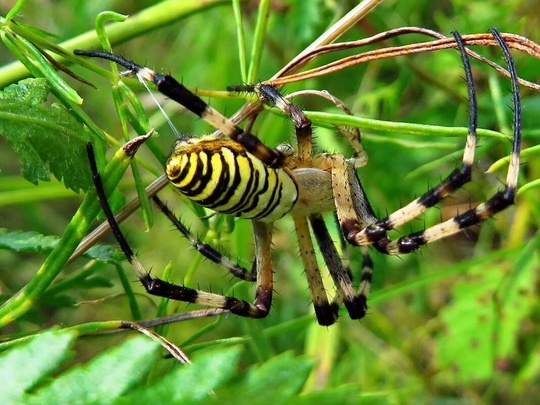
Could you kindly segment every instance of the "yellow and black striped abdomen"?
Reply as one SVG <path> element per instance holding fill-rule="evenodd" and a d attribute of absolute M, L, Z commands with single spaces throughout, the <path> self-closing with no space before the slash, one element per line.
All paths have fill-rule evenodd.
<path fill-rule="evenodd" d="M 169 179 L 180 192 L 199 204 L 216 211 L 248 219 L 255 219 L 265 222 L 272 222 L 282 217 L 292 209 L 298 197 L 298 189 L 296 183 L 284 169 L 269 167 L 248 151 L 239 143 L 226 138 L 217 138 L 213 136 L 191 138 L 177 142 L 175 149 L 167 161 L 166 172 Z"/>

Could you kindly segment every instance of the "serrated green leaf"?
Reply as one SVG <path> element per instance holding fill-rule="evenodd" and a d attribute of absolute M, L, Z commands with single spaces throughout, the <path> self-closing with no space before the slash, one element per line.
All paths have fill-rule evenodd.
<path fill-rule="evenodd" d="M 490 378 L 493 372 L 493 362 L 494 346 L 493 335 L 496 322 L 493 303 L 493 295 L 504 274 L 500 269 L 494 268 L 487 272 L 482 265 L 470 270 L 468 277 L 456 284 L 452 290 L 453 296 L 453 303 L 441 311 L 441 316 L 447 332 L 436 339 L 438 359 L 445 378 L 460 381 L 474 380 L 483 381 Z"/>
<path fill-rule="evenodd" d="M 486 263 L 470 268 L 467 278 L 456 284 L 452 291 L 453 303 L 441 311 L 441 318 L 444 323 L 446 332 L 436 339 L 438 359 L 442 371 L 440 377 L 455 381 L 486 381 L 493 377 L 497 363 L 513 363 L 520 356 L 519 343 L 524 322 L 535 308 L 537 299 L 534 287 L 537 280 L 538 256 L 536 250 L 538 238 L 531 240 L 526 249 L 513 263 L 505 262 L 498 263 L 487 269 Z"/>
<path fill-rule="evenodd" d="M 150 388 L 137 390 L 130 395 L 124 403 L 180 404 L 194 403 L 208 399 L 212 392 L 236 374 L 236 366 L 240 353 L 240 347 L 233 347 L 222 350 L 205 353 L 195 358 L 190 366 L 181 366 Z"/>
<path fill-rule="evenodd" d="M 76 404 L 103 404 L 112 403 L 121 395 L 141 379 L 153 365 L 152 359 L 161 346 L 143 335 L 129 340 L 99 356 L 86 365 L 73 368 L 56 379 L 49 385 L 42 388 L 34 395 L 29 398 L 28 404 Z"/>
<path fill-rule="evenodd" d="M 0 356 L 0 397 L 3 403 L 27 403 L 21 400 L 25 396 L 25 392 L 53 371 L 70 355 L 69 348 L 75 337 L 75 334 L 64 331 L 54 331 L 40 334 L 14 348 Z"/>
<path fill-rule="evenodd" d="M 0 94 L 0 133 L 8 142 L 18 154 L 22 169 L 23 177 L 36 185 L 41 180 L 50 180 L 50 172 L 67 187 L 78 193 L 80 189 L 87 190 L 91 184 L 91 176 L 87 162 L 85 145 L 90 139 L 87 129 L 64 108 L 59 105 L 41 106 L 47 99 L 49 87 L 45 79 L 27 79 L 7 87 Z"/>
<path fill-rule="evenodd" d="M 538 299 L 536 286 L 538 282 L 537 270 L 540 264 L 540 259 L 537 246 L 540 241 L 540 235 L 536 236 L 516 259 L 511 270 L 498 288 L 498 311 L 499 323 L 497 329 L 498 334 L 496 355 L 497 361 L 512 362 L 514 358 L 518 356 L 518 341 L 524 320 L 530 317 L 534 313 Z"/>
<path fill-rule="evenodd" d="M 36 232 L 10 231 L 4 228 L 0 228 L 0 248 L 8 249 L 16 252 L 31 253 L 50 253 L 57 244 L 60 238 L 56 236 L 44 235 Z M 113 263 L 123 260 L 123 256 L 118 254 L 118 251 L 110 246 L 102 245 L 95 245 L 82 255 L 85 257 L 104 262 Z"/>

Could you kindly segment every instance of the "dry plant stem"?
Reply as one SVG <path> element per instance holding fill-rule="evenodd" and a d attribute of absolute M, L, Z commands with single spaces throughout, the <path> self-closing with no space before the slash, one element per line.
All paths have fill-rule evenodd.
<path fill-rule="evenodd" d="M 364 46 L 380 42 L 403 35 L 410 34 L 420 34 L 430 36 L 436 38 L 446 38 L 444 35 L 432 30 L 416 27 L 401 27 L 377 34 L 370 37 L 359 40 L 340 43 L 335 43 L 327 45 L 323 45 L 308 52 L 303 51 L 303 58 L 301 59 L 296 58 L 292 61 L 288 63 L 286 67 L 281 70 L 281 78 L 298 71 L 300 63 L 304 66 L 306 62 L 310 61 L 316 57 L 327 53 Z"/>
<path fill-rule="evenodd" d="M 322 46 L 331 44 L 352 26 L 360 21 L 383 0 L 364 0 L 328 29 L 294 58 L 286 66 L 273 76 L 270 80 L 278 79 L 286 72 L 294 73 L 307 63 L 310 59 L 305 59 L 305 55 Z M 255 103 L 247 103 L 231 117 L 231 121 L 237 124 L 243 121 L 248 117 L 253 115 L 262 109 L 260 101 Z M 294 65 L 294 68 L 290 68 L 289 65 Z"/>
<path fill-rule="evenodd" d="M 185 313 L 177 313 L 166 316 L 145 321 L 139 321 L 138 324 L 144 327 L 149 328 L 188 320 L 205 318 L 228 314 L 231 312 L 225 309 L 215 308 L 208 308 L 210 309 L 196 310 Z"/>
<path fill-rule="evenodd" d="M 138 323 L 130 321 L 123 322 L 123 327 L 126 329 L 134 330 L 147 336 L 161 345 L 172 357 L 176 359 L 180 362 L 184 364 L 189 364 L 191 363 L 189 359 L 185 353 L 177 346 L 173 343 L 168 340 L 164 337 L 154 332 Z"/>
<path fill-rule="evenodd" d="M 383 0 L 369 0 L 367 1 L 363 1 L 355 7 L 314 41 L 278 72 L 272 77 L 272 79 L 281 77 L 287 74 L 298 70 L 310 60 L 308 55 L 320 48 L 328 45 L 332 43 L 344 33 L 348 31 L 352 26 L 360 21 Z"/>
<path fill-rule="evenodd" d="M 342 49 L 348 49 L 373 43 L 398 35 L 409 33 L 420 33 L 437 37 L 441 39 L 433 41 L 395 47 L 388 47 L 353 55 L 314 69 L 280 78 L 270 80 L 264 83 L 278 86 L 288 83 L 325 75 L 359 64 L 381 59 L 390 58 L 421 53 L 432 52 L 444 49 L 457 48 L 454 39 L 445 37 L 430 30 L 407 28 L 392 30 L 363 40 L 331 45 L 318 49 L 306 56 L 310 59 L 320 54 Z M 524 52 L 540 60 L 540 45 L 522 36 L 506 33 L 501 33 L 510 48 Z M 497 46 L 497 43 L 490 34 L 474 34 L 462 36 L 466 46 Z M 497 64 L 468 49 L 466 50 L 469 55 L 489 65 L 505 76 L 509 77 L 508 71 Z M 540 91 L 540 85 L 518 78 L 519 83 L 527 87 Z"/>

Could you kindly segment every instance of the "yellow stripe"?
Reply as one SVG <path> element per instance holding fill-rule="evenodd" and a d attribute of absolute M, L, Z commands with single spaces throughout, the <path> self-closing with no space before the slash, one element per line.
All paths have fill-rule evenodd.
<path fill-rule="evenodd" d="M 202 192 L 195 196 L 190 197 L 195 201 L 199 201 L 209 197 L 217 186 L 220 180 L 222 170 L 224 170 L 221 160 L 220 154 L 212 154 L 210 157 L 209 166 L 209 170 L 211 170 L 211 175 L 210 179 L 203 189 Z"/>
<path fill-rule="evenodd" d="M 222 152 L 224 155 L 229 166 L 230 174 L 230 180 L 227 189 L 231 187 L 237 172 L 237 170 L 240 176 L 240 181 L 235 190 L 228 201 L 222 201 L 220 205 L 216 209 L 220 211 L 228 211 L 237 204 L 246 192 L 246 188 L 248 184 L 248 179 L 250 174 L 248 160 L 245 156 L 236 155 L 228 149 L 222 147 Z"/>

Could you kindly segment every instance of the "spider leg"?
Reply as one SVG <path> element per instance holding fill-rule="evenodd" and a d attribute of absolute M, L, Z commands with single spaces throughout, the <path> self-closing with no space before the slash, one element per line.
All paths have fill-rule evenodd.
<path fill-rule="evenodd" d="M 211 261 L 223 267 L 236 277 L 251 282 L 256 281 L 256 274 L 240 266 L 219 252 L 210 245 L 203 243 L 192 234 L 189 230 L 172 211 L 157 195 L 153 196 L 153 200 L 158 207 L 175 227 L 178 230 L 188 239 L 193 247 L 194 248 L 205 257 Z"/>
<path fill-rule="evenodd" d="M 158 278 L 153 278 L 138 259 L 128 243 L 119 226 L 110 207 L 97 166 L 92 145 L 90 143 L 87 150 L 94 182 L 95 189 L 112 231 L 128 261 L 134 269 L 137 276 L 149 294 L 181 301 L 228 310 L 232 313 L 242 316 L 256 318 L 266 317 L 272 296 L 272 271 L 268 269 L 270 246 L 267 233 L 261 232 L 261 228 L 257 227 L 256 232 L 260 237 L 257 246 L 257 261 L 260 277 L 257 281 L 257 292 L 254 305 L 236 298 L 206 292 L 170 283 Z M 260 235 L 266 235 L 266 239 Z"/>
<path fill-rule="evenodd" d="M 369 254 L 368 249 L 365 245 L 361 248 L 363 260 L 363 264 L 358 291 L 358 295 L 362 294 L 366 297 L 368 296 L 370 291 L 372 279 L 373 271 L 373 262 Z"/>
<path fill-rule="evenodd" d="M 273 104 L 274 105 L 285 113 L 293 122 L 295 126 L 295 131 L 298 147 L 298 156 L 300 160 L 306 160 L 310 158 L 312 154 L 312 125 L 310 120 L 305 115 L 301 109 L 283 97 L 275 86 L 260 84 L 253 86 L 253 90 L 264 102 Z"/>
<path fill-rule="evenodd" d="M 345 267 L 332 240 L 321 215 L 315 214 L 309 216 L 310 223 L 324 259 L 338 292 L 338 299 L 330 304 L 323 284 L 313 251 L 313 245 L 311 241 L 305 217 L 295 217 L 295 223 L 301 255 L 303 262 L 318 321 L 322 325 L 331 325 L 337 320 L 337 310 L 342 300 L 352 319 L 360 319 L 365 315 L 367 308 L 366 302 L 367 298 L 364 292 L 370 289 L 365 285 L 371 281 L 371 272 L 367 271 L 362 276 L 361 285 L 358 295 L 354 290 L 349 269 Z M 298 146 L 298 160 L 307 160 L 312 158 L 312 127 L 311 122 L 305 115 L 300 108 L 291 103 L 280 94 L 276 87 L 268 85 L 256 85 L 251 87 L 263 101 L 274 105 L 285 113 L 294 123 Z M 349 165 L 342 159 L 343 164 L 349 169 Z M 370 268 L 368 260 L 366 269 Z"/>
<path fill-rule="evenodd" d="M 108 52 L 95 50 L 74 50 L 76 55 L 106 59 L 114 62 L 129 70 L 123 75 L 135 75 L 141 80 L 147 81 L 155 84 L 160 92 L 186 108 L 235 141 L 240 143 L 250 152 L 270 167 L 277 168 L 282 166 L 284 158 L 283 154 L 277 150 L 270 148 L 265 145 L 254 135 L 245 131 L 212 107 L 171 76 L 160 74 L 146 67 L 140 65 L 119 55 L 113 54 Z"/>
<path fill-rule="evenodd" d="M 359 319 L 365 316 L 367 309 L 367 298 L 362 290 L 357 294 L 354 289 L 349 272 L 344 266 L 321 215 L 319 214 L 312 214 L 309 218 L 315 236 L 328 269 L 351 319 Z"/>
<path fill-rule="evenodd" d="M 462 167 L 454 171 L 439 185 L 405 207 L 363 229 L 353 222 L 341 223 L 348 240 L 354 245 L 364 245 L 373 244 L 376 249 L 385 254 L 398 254 L 407 253 L 417 250 L 420 246 L 457 233 L 463 229 L 479 223 L 501 211 L 513 203 L 517 186 L 519 167 L 519 159 L 521 136 L 521 108 L 517 75 L 513 59 L 505 42 L 497 30 L 492 28 L 491 32 L 501 48 L 510 73 L 512 87 L 514 116 L 513 121 L 513 128 L 514 132 L 511 157 L 504 189 L 498 192 L 485 202 L 476 207 L 456 216 L 451 219 L 422 231 L 405 236 L 395 241 L 391 241 L 387 235 L 388 231 L 410 220 L 438 202 L 470 180 L 470 174 L 474 156 L 474 150 L 476 139 L 476 120 L 477 110 L 473 77 L 469 62 L 462 39 L 457 32 L 453 33 L 461 55 L 466 76 L 469 98 L 470 120 L 469 129 Z"/>
<path fill-rule="evenodd" d="M 306 217 L 294 217 L 295 226 L 297 235 L 300 254 L 305 271 L 308 284 L 312 298 L 316 316 L 319 324 L 325 326 L 332 325 L 337 319 L 339 306 L 336 302 L 330 303 L 322 280 L 315 255 L 314 247 L 312 242 Z"/>
<path fill-rule="evenodd" d="M 257 282 L 256 286 L 255 299 L 252 307 L 256 309 L 258 317 L 264 317 L 268 315 L 271 306 L 273 293 L 273 269 L 271 257 L 272 235 L 273 225 L 253 220 L 252 223 L 254 233 L 257 276 Z"/>
<path fill-rule="evenodd" d="M 359 279 L 357 294 L 363 293 L 367 297 L 369 294 L 373 272 L 373 262 L 369 254 L 369 246 L 361 246 L 362 262 L 362 268 Z M 340 232 L 339 236 L 342 253 L 341 258 L 343 265 L 354 284 L 355 276 L 351 270 L 350 261 L 350 252 L 351 244 L 347 243 L 342 232 Z M 336 212 L 335 217 L 336 223 L 340 223 Z"/>

